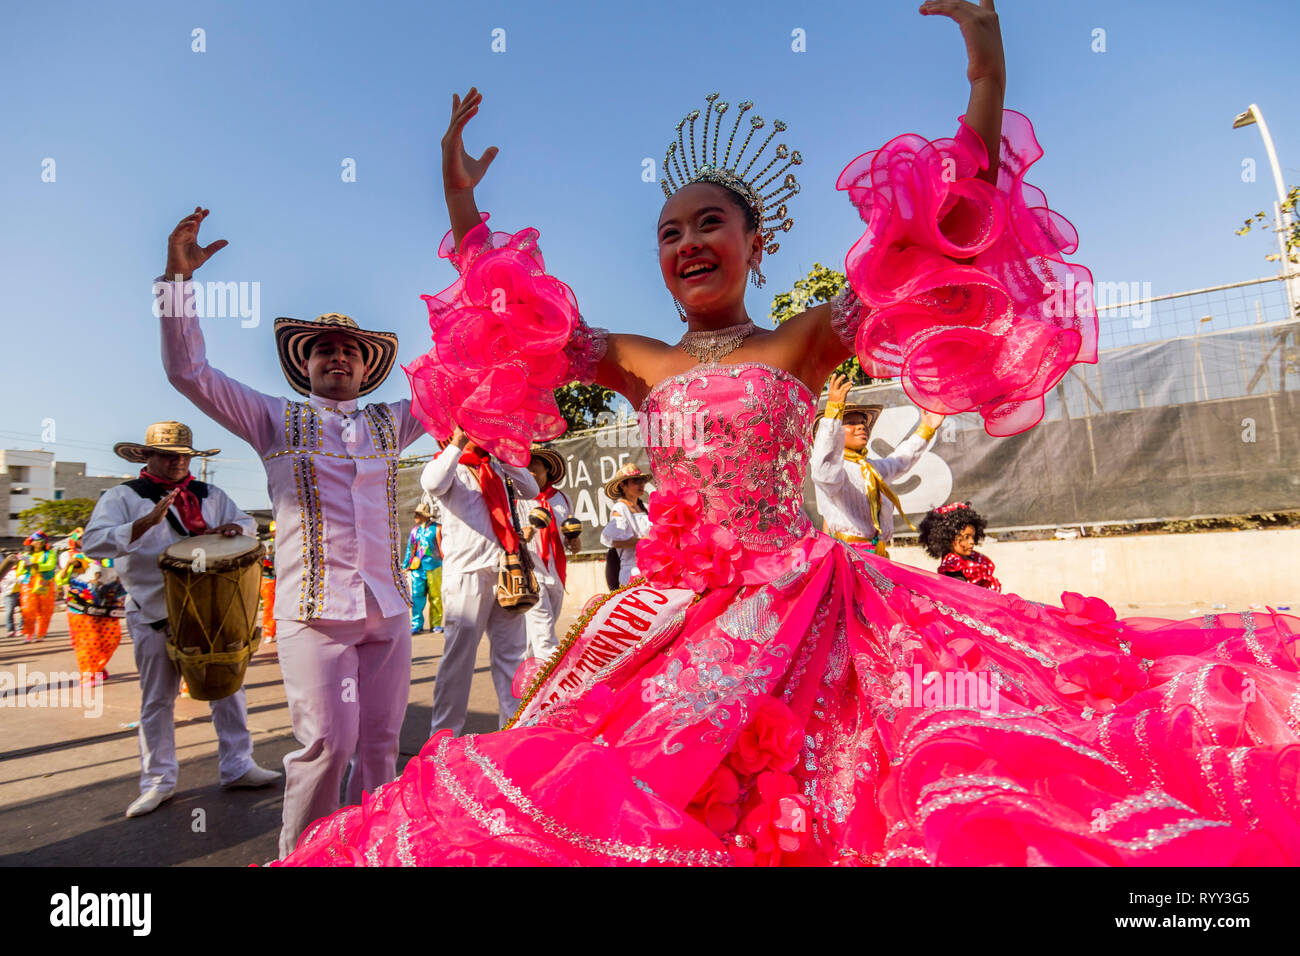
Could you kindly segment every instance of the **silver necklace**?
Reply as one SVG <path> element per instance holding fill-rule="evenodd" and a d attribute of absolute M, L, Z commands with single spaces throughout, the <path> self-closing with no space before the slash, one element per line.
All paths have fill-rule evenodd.
<path fill-rule="evenodd" d="M 756 328 L 752 320 L 747 319 L 743 323 L 722 329 L 687 331 L 676 345 L 703 364 L 714 364 L 721 358 L 736 350 Z"/>

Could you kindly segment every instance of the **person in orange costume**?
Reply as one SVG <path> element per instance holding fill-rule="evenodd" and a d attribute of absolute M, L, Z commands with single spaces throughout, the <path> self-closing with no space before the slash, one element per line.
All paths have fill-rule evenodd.
<path fill-rule="evenodd" d="M 21 600 L 24 642 L 42 641 L 47 633 L 54 610 L 55 596 L 55 576 L 58 570 L 58 554 L 49 548 L 47 536 L 38 530 L 23 543 L 32 550 L 24 556 L 18 567 L 18 575 L 21 585 Z"/>

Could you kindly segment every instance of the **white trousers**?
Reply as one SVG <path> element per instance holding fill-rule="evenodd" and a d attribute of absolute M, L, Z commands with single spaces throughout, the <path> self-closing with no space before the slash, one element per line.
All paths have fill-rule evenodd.
<path fill-rule="evenodd" d="M 175 748 L 174 719 L 175 701 L 179 690 L 180 674 L 167 654 L 166 643 L 170 629 L 154 630 L 137 610 L 128 610 L 126 620 L 140 677 L 141 701 L 138 738 L 141 758 L 140 792 L 156 787 L 165 790 L 175 789 L 178 779 L 178 765 Z M 233 782 L 254 766 L 252 740 L 246 726 L 246 697 L 242 688 L 232 696 L 209 703 L 218 740 L 219 776 L 221 784 Z"/>
<path fill-rule="evenodd" d="M 340 785 L 347 772 L 347 805 L 361 804 L 363 791 L 370 792 L 395 778 L 401 727 L 409 696 L 411 661 L 410 623 L 406 614 L 384 618 L 367 588 L 365 621 L 277 621 L 277 647 L 294 735 L 301 747 L 283 758 L 286 777 L 280 849 L 281 858 L 289 854 L 308 825 L 340 808 Z"/>
<path fill-rule="evenodd" d="M 635 546 L 617 549 L 620 559 L 620 570 L 619 579 L 620 587 L 627 585 L 637 569 L 636 564 L 636 550 Z"/>
<path fill-rule="evenodd" d="M 491 646 L 491 673 L 499 704 L 500 726 L 504 726 L 513 716 L 519 703 L 512 690 L 513 678 L 524 657 L 528 639 L 524 614 L 508 612 L 498 605 L 495 594 L 498 572 L 491 568 L 476 571 L 448 574 L 445 564 L 442 588 L 444 607 L 444 652 L 436 676 L 432 711 L 431 732 L 448 729 L 458 736 L 463 732 L 478 647 L 486 630 Z"/>
<path fill-rule="evenodd" d="M 525 619 L 527 646 L 525 657 L 534 657 L 545 660 L 555 651 L 559 642 L 555 628 L 563 606 L 565 591 L 558 578 L 547 581 L 538 576 L 540 601 L 526 612 Z"/>

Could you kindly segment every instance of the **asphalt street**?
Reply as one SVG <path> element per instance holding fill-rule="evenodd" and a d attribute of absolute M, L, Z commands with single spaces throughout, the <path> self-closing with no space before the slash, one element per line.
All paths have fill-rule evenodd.
<path fill-rule="evenodd" d="M 178 697 L 175 714 L 180 775 L 174 798 L 150 815 L 128 820 L 123 812 L 139 793 L 138 719 L 139 687 L 130 638 L 125 636 L 108 667 L 110 677 L 98 698 L 73 695 L 70 682 L 61 698 L 63 706 L 20 707 L 13 692 L 0 699 L 0 866 L 243 866 L 276 858 L 284 782 L 258 790 L 225 791 L 218 784 L 216 740 L 207 703 Z M 295 749 L 275 645 L 264 642 L 250 665 L 244 684 L 256 762 L 265 767 L 282 771 L 283 756 Z M 0 638 L 0 672 L 20 684 L 44 681 L 52 673 L 76 670 L 65 611 L 59 609 L 45 641 L 25 645 L 21 638 Z M 425 633 L 413 637 L 411 685 L 402 733 L 398 772 L 420 750 L 428 736 L 434 681 L 442 650 L 442 636 Z M 488 670 L 488 642 L 482 641 L 476 667 L 465 732 L 488 733 L 497 728 L 497 705 Z M 574 607 L 561 620 L 565 626 L 577 613 Z"/>

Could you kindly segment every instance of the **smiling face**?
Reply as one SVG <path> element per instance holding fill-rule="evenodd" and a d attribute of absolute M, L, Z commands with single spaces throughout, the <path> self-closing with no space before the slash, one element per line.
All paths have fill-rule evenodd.
<path fill-rule="evenodd" d="M 659 220 L 657 236 L 661 270 L 667 288 L 691 317 L 725 312 L 742 305 L 750 262 L 761 262 L 761 240 L 748 220 L 753 216 L 742 209 L 743 200 L 730 190 L 712 183 L 695 183 L 678 190 L 665 204 Z"/>
<path fill-rule="evenodd" d="M 842 423 L 844 432 L 846 449 L 857 452 L 863 451 L 867 446 L 869 434 L 869 424 L 867 416 L 859 412 L 852 412 L 844 416 Z"/>
<path fill-rule="evenodd" d="M 313 339 L 303 370 L 310 380 L 312 392 L 320 397 L 338 401 L 345 401 L 357 398 L 366 370 L 360 345 L 355 337 L 343 332 L 325 332 Z"/>

